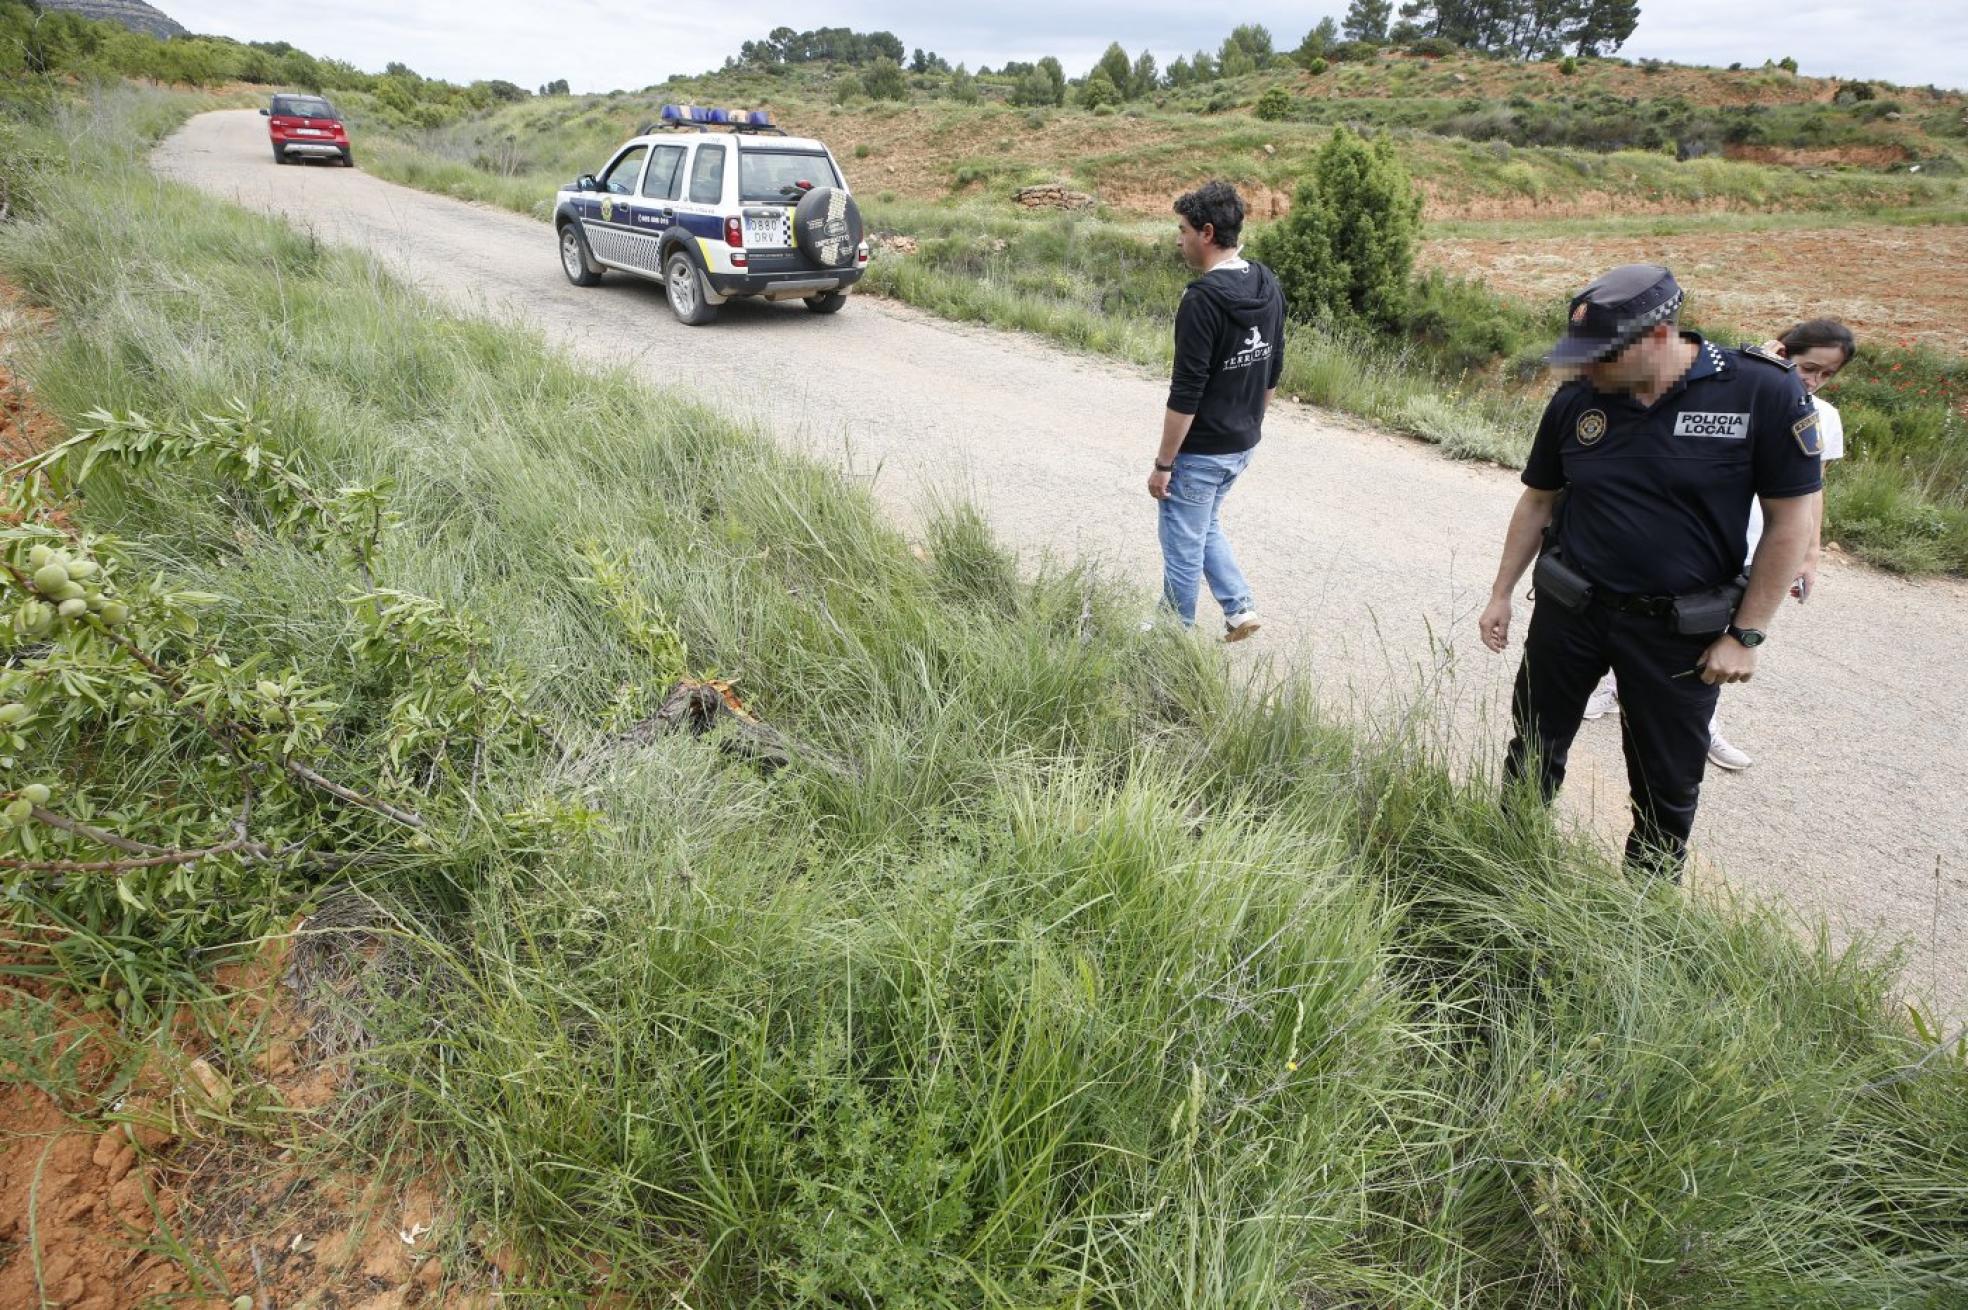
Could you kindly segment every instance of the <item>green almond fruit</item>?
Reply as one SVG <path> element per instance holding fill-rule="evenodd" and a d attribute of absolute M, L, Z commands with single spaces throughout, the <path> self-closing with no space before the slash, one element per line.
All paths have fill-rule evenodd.
<path fill-rule="evenodd" d="M 25 786 L 19 792 L 20 798 L 29 801 L 32 805 L 41 806 L 46 805 L 51 798 L 51 790 L 46 784 L 38 783 L 33 783 Z"/>
<path fill-rule="evenodd" d="M 80 617 L 88 612 L 87 601 L 80 597 L 73 597 L 62 601 L 58 608 L 59 617 L 63 619 L 74 619 Z"/>
<path fill-rule="evenodd" d="M 270 700 L 278 699 L 282 693 L 279 685 L 269 680 L 262 679 L 256 685 L 256 690 L 261 696 Z"/>
<path fill-rule="evenodd" d="M 47 593 L 49 598 L 59 603 L 74 599 L 80 599 L 85 595 L 84 588 L 78 583 L 70 581 Z"/>
<path fill-rule="evenodd" d="M 108 601 L 102 607 L 100 615 L 104 623 L 112 627 L 117 626 L 127 621 L 129 614 L 128 606 L 120 601 Z"/>
<path fill-rule="evenodd" d="M 24 799 L 16 799 L 8 804 L 1 813 L 10 821 L 17 824 L 27 820 L 32 817 L 32 806 L 30 802 Z"/>
<path fill-rule="evenodd" d="M 17 725 L 26 719 L 29 714 L 29 708 L 24 704 L 18 702 L 0 705 L 0 725 Z"/>
<path fill-rule="evenodd" d="M 35 570 L 31 578 L 36 589 L 44 593 L 51 593 L 70 583 L 70 574 L 60 563 L 51 561 Z"/>
<path fill-rule="evenodd" d="M 66 569 L 71 579 L 82 580 L 95 575 L 100 570 L 97 561 L 85 558 L 73 561 L 66 565 Z"/>
<path fill-rule="evenodd" d="M 29 567 L 38 570 L 54 560 L 55 551 L 47 545 L 35 545 L 29 552 Z"/>

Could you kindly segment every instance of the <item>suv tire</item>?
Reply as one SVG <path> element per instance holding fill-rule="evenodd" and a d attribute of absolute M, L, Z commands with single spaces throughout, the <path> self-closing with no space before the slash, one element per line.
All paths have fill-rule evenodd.
<path fill-rule="evenodd" d="M 286 165 L 289 161 L 282 147 L 278 145 L 273 145 L 272 150 L 274 160 L 277 165 Z"/>
<path fill-rule="evenodd" d="M 561 264 L 564 272 L 570 282 L 577 286 L 592 287 L 602 281 L 602 275 L 596 268 L 578 221 L 570 221 L 562 224 L 559 236 Z"/>
<path fill-rule="evenodd" d="M 672 309 L 679 321 L 687 326 L 701 326 L 711 322 L 717 317 L 717 307 L 708 303 L 702 277 L 690 257 L 680 249 L 672 253 L 666 262 L 664 283 Z"/>
<path fill-rule="evenodd" d="M 354 163 L 352 150 L 348 148 L 344 148 L 341 152 L 341 163 L 346 168 L 354 168 Z"/>
<path fill-rule="evenodd" d="M 808 309 L 817 314 L 832 314 L 837 312 L 847 303 L 848 295 L 838 290 L 830 293 L 804 298 L 803 302 Z"/>

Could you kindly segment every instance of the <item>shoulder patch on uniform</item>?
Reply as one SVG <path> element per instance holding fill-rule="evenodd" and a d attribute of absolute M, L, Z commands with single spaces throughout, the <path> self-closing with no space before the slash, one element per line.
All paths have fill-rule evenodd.
<path fill-rule="evenodd" d="M 1786 371 L 1794 369 L 1793 362 L 1783 357 L 1767 351 L 1760 343 L 1741 347 L 1741 354 L 1774 365 Z"/>
<path fill-rule="evenodd" d="M 1582 446 L 1593 446 L 1606 434 L 1608 422 L 1606 414 L 1599 409 L 1589 409 L 1579 416 L 1576 424 L 1575 435 Z"/>
<path fill-rule="evenodd" d="M 1791 426 L 1793 435 L 1802 453 L 1809 457 L 1819 457 L 1822 453 L 1823 444 L 1819 413 L 1814 409 Z"/>

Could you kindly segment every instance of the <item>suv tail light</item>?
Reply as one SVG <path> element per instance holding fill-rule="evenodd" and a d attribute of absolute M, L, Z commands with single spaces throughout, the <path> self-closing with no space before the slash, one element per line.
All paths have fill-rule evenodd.
<path fill-rule="evenodd" d="M 736 215 L 726 217 L 724 228 L 724 237 L 727 245 L 734 247 L 742 247 L 744 243 L 741 219 Z"/>

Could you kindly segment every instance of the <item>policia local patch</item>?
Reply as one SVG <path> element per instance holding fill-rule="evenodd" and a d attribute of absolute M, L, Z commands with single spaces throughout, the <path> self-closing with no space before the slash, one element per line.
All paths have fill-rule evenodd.
<path fill-rule="evenodd" d="M 1719 412 L 1683 412 L 1678 415 L 1674 432 L 1676 436 L 1738 440 L 1746 440 L 1749 434 L 1750 415 L 1746 412 L 1735 413 Z"/>

